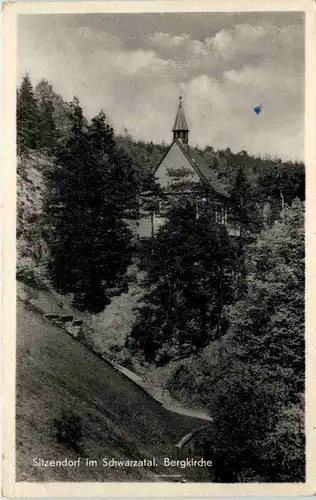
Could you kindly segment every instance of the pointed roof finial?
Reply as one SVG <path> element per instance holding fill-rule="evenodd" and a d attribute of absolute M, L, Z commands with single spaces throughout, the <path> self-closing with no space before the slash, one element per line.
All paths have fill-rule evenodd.
<path fill-rule="evenodd" d="M 189 131 L 187 124 L 182 106 L 182 96 L 180 93 L 179 98 L 179 106 L 176 118 L 173 129 L 173 131 Z"/>

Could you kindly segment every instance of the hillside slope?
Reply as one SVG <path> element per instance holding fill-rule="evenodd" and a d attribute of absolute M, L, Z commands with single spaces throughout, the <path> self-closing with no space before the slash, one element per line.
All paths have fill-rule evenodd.
<path fill-rule="evenodd" d="M 17 316 L 17 418 L 16 422 L 17 466 L 16 473 L 18 481 L 130 481 L 137 480 L 158 481 L 156 474 L 175 472 L 160 466 L 152 470 L 145 468 L 103 468 L 102 463 L 97 467 L 75 467 L 71 468 L 33 467 L 32 460 L 37 457 L 46 460 L 82 457 L 100 461 L 105 457 L 120 459 L 139 459 L 156 457 L 158 464 L 162 457 L 175 457 L 175 445 L 182 436 L 205 423 L 196 419 L 171 413 L 150 397 L 140 388 L 73 338 L 47 320 L 29 304 L 25 304 L 19 298 Z M 83 435 L 79 450 L 73 449 L 68 443 L 58 442 L 56 421 L 62 421 L 70 415 L 80 416 Z"/>

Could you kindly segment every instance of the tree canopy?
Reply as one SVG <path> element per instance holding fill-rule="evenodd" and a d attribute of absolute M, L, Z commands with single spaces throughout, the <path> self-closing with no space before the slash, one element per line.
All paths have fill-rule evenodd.
<path fill-rule="evenodd" d="M 56 152 L 55 170 L 49 173 L 48 181 L 51 195 L 47 202 L 47 219 L 51 234 L 49 240 L 51 253 L 50 268 L 50 276 L 56 288 L 64 293 L 74 294 L 74 305 L 80 310 L 88 310 L 92 312 L 101 312 L 114 294 L 120 294 L 125 285 L 125 273 L 131 258 L 131 233 L 123 220 L 124 210 L 133 195 L 131 182 L 133 167 L 130 159 L 126 162 L 126 155 L 116 147 L 113 130 L 106 122 L 106 116 L 102 113 L 94 118 L 89 126 L 85 126 L 82 110 L 77 99 L 72 104 L 72 129 L 68 139 Z M 125 175 L 127 167 L 130 175 Z"/>
<path fill-rule="evenodd" d="M 181 199 L 170 210 L 166 224 L 161 227 L 154 241 L 153 251 L 148 270 L 147 285 L 149 291 L 142 300 L 138 319 L 131 334 L 134 344 L 143 350 L 146 356 L 161 363 L 181 353 L 187 355 L 195 349 L 200 348 L 217 336 L 224 333 L 223 326 L 219 319 L 224 305 L 232 299 L 233 287 L 233 273 L 235 261 L 235 245 L 229 238 L 225 228 L 219 225 L 205 213 L 196 220 L 196 208 L 186 199 Z"/>
<path fill-rule="evenodd" d="M 264 230 L 256 242 L 248 248 L 247 269 L 247 293 L 242 299 L 226 307 L 226 318 L 234 356 L 230 360 L 216 384 L 209 388 L 209 407 L 214 419 L 214 432 L 210 438 L 209 446 L 214 449 L 219 477 L 229 476 L 240 481 L 247 477 L 253 480 L 257 476 L 270 481 L 304 481 L 304 429 L 302 415 L 305 373 L 304 353 L 304 205 L 298 199 L 291 207 L 285 207 L 282 220 L 278 221 L 270 228 Z M 289 443 L 295 442 L 298 447 L 292 456 L 285 449 L 283 442 L 285 435 Z M 297 461 L 293 468 L 293 456 Z"/>

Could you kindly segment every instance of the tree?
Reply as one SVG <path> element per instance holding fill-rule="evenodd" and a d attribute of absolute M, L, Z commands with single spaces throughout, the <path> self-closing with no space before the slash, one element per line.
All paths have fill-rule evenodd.
<path fill-rule="evenodd" d="M 40 111 L 40 118 L 41 133 L 39 143 L 42 149 L 45 149 L 52 153 L 56 144 L 57 134 L 56 125 L 54 119 L 54 108 L 52 100 L 43 100 L 40 104 L 39 113 Z"/>
<path fill-rule="evenodd" d="M 236 256 L 236 269 L 235 271 L 237 278 L 236 296 L 242 296 L 246 290 L 245 248 L 248 244 L 256 239 L 256 235 L 263 226 L 263 213 L 258 205 L 257 200 L 256 184 L 254 180 L 253 176 L 249 175 L 248 170 L 242 158 L 242 163 L 238 168 L 232 191 L 230 196 L 229 203 L 231 211 L 234 217 L 234 224 L 240 229 L 240 234 L 237 241 L 238 245 L 238 250 Z"/>
<path fill-rule="evenodd" d="M 268 167 L 259 172 L 258 180 L 259 184 L 260 197 L 267 199 L 269 197 L 273 200 L 274 210 L 276 213 L 275 220 L 283 208 L 285 204 L 291 204 L 294 199 L 298 197 L 301 201 L 305 201 L 305 171 L 303 163 L 293 163 L 291 162 L 283 163 L 279 160 L 276 160 L 268 165 Z"/>
<path fill-rule="evenodd" d="M 52 236 L 49 240 L 51 253 L 50 270 L 51 279 L 58 290 L 64 293 L 72 293 L 74 297 L 73 304 L 80 310 L 88 310 L 95 313 L 102 311 L 113 295 L 121 293 L 126 285 L 126 270 L 131 258 L 130 233 L 123 219 L 124 214 L 123 197 L 124 186 L 118 184 L 117 180 L 122 178 L 121 172 L 123 165 L 117 160 L 118 156 L 112 129 L 106 125 L 104 114 L 94 118 L 91 125 L 87 127 L 78 99 L 74 99 L 71 105 L 72 129 L 67 142 L 58 149 L 55 169 L 48 180 L 51 195 L 47 202 L 47 215 Z"/>
<path fill-rule="evenodd" d="M 278 412 L 276 425 L 267 436 L 262 444 L 262 458 L 268 469 L 268 473 L 270 478 L 277 482 L 305 482 L 305 436 L 304 421 L 305 419 L 304 406 L 303 402 L 299 404 L 287 404 Z"/>
<path fill-rule="evenodd" d="M 116 137 L 116 142 L 118 146 L 125 151 L 132 160 L 137 173 L 137 184 L 139 192 L 147 190 L 147 181 L 153 171 L 167 150 L 167 146 L 160 145 L 151 143 L 146 143 L 142 141 L 134 141 L 132 137 L 128 134 L 126 135 Z"/>
<path fill-rule="evenodd" d="M 93 118 L 89 130 L 89 139 L 91 146 L 99 157 L 99 161 L 107 161 L 109 170 L 109 180 L 107 188 L 107 198 L 113 200 L 115 205 L 113 209 L 116 213 L 124 211 L 127 208 L 134 205 L 136 194 L 138 190 L 138 173 L 133 163 L 131 158 L 125 150 L 117 145 L 113 128 L 107 123 L 105 113 L 100 111 L 100 114 Z"/>
<path fill-rule="evenodd" d="M 212 412 L 214 427 L 208 443 L 208 453 L 214 452 L 214 462 L 218 480 L 300 481 L 304 480 L 304 428 L 302 419 L 305 372 L 304 355 L 304 204 L 297 200 L 290 207 L 285 206 L 282 220 L 275 222 L 274 227 L 263 230 L 256 242 L 251 244 L 247 252 L 247 291 L 240 301 L 226 307 L 224 315 L 229 325 L 227 330 L 231 340 L 231 350 L 235 355 L 215 385 L 209 388 L 209 407 Z"/>
<path fill-rule="evenodd" d="M 204 456 L 212 459 L 215 481 L 224 482 L 272 481 L 271 469 L 266 462 L 267 441 L 265 441 L 275 430 L 278 420 L 279 413 L 287 400 L 289 393 L 287 386 L 279 383 L 272 371 L 263 371 L 248 362 L 241 363 L 235 358 L 225 370 L 219 380 L 209 389 L 209 407 L 212 412 L 213 421 L 211 431 L 205 442 Z M 291 477 L 286 478 L 290 481 Z"/>
<path fill-rule="evenodd" d="M 243 351 L 242 359 L 250 359 L 260 364 L 273 366 L 280 371 L 279 375 L 286 380 L 291 389 L 294 402 L 304 388 L 304 273 L 305 269 L 304 262 L 305 257 L 304 244 L 304 204 L 297 200 L 290 207 L 286 206 L 282 221 L 275 222 L 274 226 L 263 231 L 258 239 L 248 250 L 247 275 L 247 295 L 231 307 L 228 312 L 228 320 L 230 324 L 230 330 L 239 346 L 243 346 Z"/>
<path fill-rule="evenodd" d="M 27 73 L 23 79 L 20 87 L 17 92 L 17 142 L 19 150 L 24 151 L 27 149 L 35 149 L 38 147 L 40 134 L 39 123 L 39 113 L 37 101 L 35 97 L 34 92 L 29 75 Z"/>
<path fill-rule="evenodd" d="M 251 178 L 247 172 L 245 165 L 241 164 L 238 168 L 234 184 L 230 198 L 230 203 L 238 225 L 240 226 L 241 232 L 241 237 L 244 238 L 248 235 L 259 232 L 263 225 L 262 215 L 257 204 L 257 199 L 256 184 L 254 178 Z"/>
<path fill-rule="evenodd" d="M 252 189 L 253 200 L 258 204 L 262 205 L 269 199 L 272 223 L 279 218 L 282 206 L 282 203 L 289 204 L 297 197 L 303 202 L 305 198 L 305 173 L 303 163 L 297 162 L 284 162 L 280 159 L 272 159 L 268 157 L 263 158 L 250 155 L 245 151 L 235 154 L 228 149 L 215 152 L 208 145 L 202 153 L 205 160 L 209 167 L 216 172 L 227 193 L 231 193 L 235 186 L 236 178 L 242 169 L 245 176 Z"/>
<path fill-rule="evenodd" d="M 44 148 L 47 141 L 52 142 L 52 135 L 54 139 L 54 143 L 65 139 L 68 135 L 72 127 L 71 112 L 71 103 L 67 103 L 62 99 L 61 95 L 55 92 L 51 84 L 47 80 L 43 79 L 35 86 L 35 95 L 38 102 L 41 119 L 45 131 L 44 136 L 46 139 L 46 143 L 44 140 Z M 50 130 L 53 134 L 49 134 Z"/>
<path fill-rule="evenodd" d="M 213 338 L 224 333 L 225 327 L 220 321 L 223 305 L 228 303 L 232 296 L 232 274 L 235 248 L 224 227 L 219 225 L 209 216 L 202 213 L 197 220 L 194 202 L 182 197 L 175 204 L 167 215 L 168 220 L 160 229 L 154 240 L 152 260 L 148 270 L 147 286 L 149 291 L 142 300 L 142 304 L 139 309 L 139 317 L 131 334 L 132 345 L 144 352 L 146 357 L 159 363 L 164 363 L 176 355 L 189 355 L 192 351 L 200 349 Z"/>

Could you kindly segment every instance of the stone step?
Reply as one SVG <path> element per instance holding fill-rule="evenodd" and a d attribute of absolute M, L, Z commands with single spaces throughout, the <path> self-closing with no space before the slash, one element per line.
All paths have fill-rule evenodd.
<path fill-rule="evenodd" d="M 50 313 L 46 313 L 48 314 L 44 314 L 44 318 L 49 320 L 58 319 L 59 317 L 59 315 L 58 314 Z"/>
<path fill-rule="evenodd" d="M 83 321 L 78 319 L 77 320 L 73 320 L 72 325 L 75 326 L 81 326 L 83 323 Z"/>
<path fill-rule="evenodd" d="M 63 316 L 59 316 L 58 320 L 63 323 L 70 322 L 72 322 L 74 318 L 73 319 L 73 315 L 61 315 Z"/>

